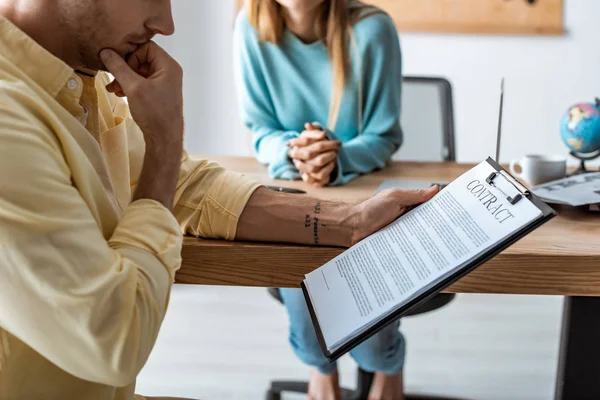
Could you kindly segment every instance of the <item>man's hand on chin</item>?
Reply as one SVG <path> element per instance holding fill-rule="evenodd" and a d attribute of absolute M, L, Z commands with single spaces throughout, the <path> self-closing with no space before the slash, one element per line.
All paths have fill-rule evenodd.
<path fill-rule="evenodd" d="M 169 209 L 173 207 L 175 189 L 178 177 L 183 149 L 183 133 L 184 129 L 182 85 L 183 72 L 179 64 L 164 50 L 151 40 L 140 47 L 125 61 L 115 50 L 105 49 L 101 51 L 100 56 L 108 71 L 115 76 L 115 80 L 107 86 L 107 90 L 119 96 L 127 96 L 132 117 L 143 133 L 146 146 L 142 171 L 132 201 L 145 198 L 156 200 Z"/>

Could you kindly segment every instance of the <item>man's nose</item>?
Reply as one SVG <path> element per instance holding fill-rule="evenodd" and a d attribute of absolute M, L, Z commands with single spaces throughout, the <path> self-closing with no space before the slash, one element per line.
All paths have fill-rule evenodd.
<path fill-rule="evenodd" d="M 156 34 L 167 36 L 174 35 L 175 29 L 172 12 L 171 2 L 170 0 L 160 1 L 161 5 L 162 6 L 157 8 L 157 11 L 153 17 L 147 22 L 146 27 Z"/>

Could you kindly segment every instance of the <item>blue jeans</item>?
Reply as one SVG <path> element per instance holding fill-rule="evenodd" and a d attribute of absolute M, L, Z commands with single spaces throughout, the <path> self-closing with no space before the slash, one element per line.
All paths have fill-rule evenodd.
<path fill-rule="evenodd" d="M 288 311 L 290 323 L 290 332 L 289 341 L 295 353 L 305 364 L 315 367 L 323 374 L 333 374 L 337 369 L 336 363 L 330 363 L 321 350 L 302 290 L 298 289 L 282 288 L 280 294 Z M 368 372 L 380 372 L 389 375 L 399 374 L 403 369 L 405 354 L 405 341 L 403 336 L 398 330 L 400 322 L 398 321 L 389 325 L 350 351 L 350 354 L 362 369 Z"/>

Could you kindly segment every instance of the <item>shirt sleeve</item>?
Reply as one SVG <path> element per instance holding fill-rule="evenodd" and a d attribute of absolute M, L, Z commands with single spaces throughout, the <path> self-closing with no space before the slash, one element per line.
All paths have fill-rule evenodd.
<path fill-rule="evenodd" d="M 378 13 L 358 23 L 355 29 L 355 36 L 361 53 L 358 57 L 362 66 L 360 77 L 363 82 L 363 123 L 362 132 L 354 138 L 343 143 L 339 153 L 336 174 L 331 181 L 331 185 L 342 185 L 362 174 L 383 168 L 402 144 L 403 134 L 399 123 L 401 103 L 402 73 L 402 63 L 400 45 L 397 32 L 391 19 L 385 13 Z M 358 64 L 355 59 L 355 69 Z M 331 135 L 335 140 L 335 135 Z"/>
<path fill-rule="evenodd" d="M 191 157 L 184 151 L 175 196 L 174 215 L 183 233 L 205 238 L 233 240 L 236 236 L 237 224 L 246 204 L 253 193 L 260 185 L 241 174 L 225 170 L 216 163 L 203 159 Z M 131 117 L 128 105 L 124 100 L 111 95 L 111 106 L 116 117 L 125 119 Z M 132 129 L 137 129 L 136 136 L 144 136 L 136 125 L 132 123 Z"/>
<path fill-rule="evenodd" d="M 177 221 L 167 209 L 154 200 L 139 200 L 130 205 L 108 238 L 102 230 L 102 219 L 95 215 L 72 182 L 72 171 L 66 161 L 59 142 L 48 127 L 17 105 L 0 110 L 0 172 L 0 321 L 0 325 L 63 370 L 84 380 L 120 387 L 132 383 L 149 356 L 165 314 L 175 271 L 180 265 L 182 237 Z"/>
<path fill-rule="evenodd" d="M 261 61 L 257 55 L 259 51 L 259 43 L 255 32 L 249 23 L 243 10 L 237 17 L 234 35 L 234 65 L 235 79 L 238 96 L 238 103 L 244 125 L 249 129 L 252 134 L 254 150 L 257 159 L 260 163 L 267 164 L 270 177 L 274 179 L 285 179 L 289 180 L 300 179 L 300 174 L 288 156 L 287 141 L 299 136 L 298 132 L 284 130 L 276 117 L 274 106 L 262 70 Z"/>
<path fill-rule="evenodd" d="M 238 222 L 248 200 L 260 184 L 249 179 L 239 173 L 227 171 L 216 163 L 205 160 L 191 158 L 186 154 L 184 154 L 175 201 L 174 214 L 183 232 L 199 237 L 231 240 L 235 239 Z"/>

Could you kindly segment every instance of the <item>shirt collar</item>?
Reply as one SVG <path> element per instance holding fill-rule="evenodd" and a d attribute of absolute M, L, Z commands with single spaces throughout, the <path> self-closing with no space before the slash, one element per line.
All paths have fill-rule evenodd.
<path fill-rule="evenodd" d="M 89 78 L 94 78 L 97 76 L 98 72 L 97 70 L 93 70 L 86 68 L 80 68 L 74 71 L 81 75 L 82 75 Z"/>
<path fill-rule="evenodd" d="M 17 27 L 4 17 L 0 16 L 0 57 L 5 57 L 18 68 L 22 71 L 53 97 L 56 97 L 73 74 L 74 70 L 68 65 L 45 49 Z"/>

